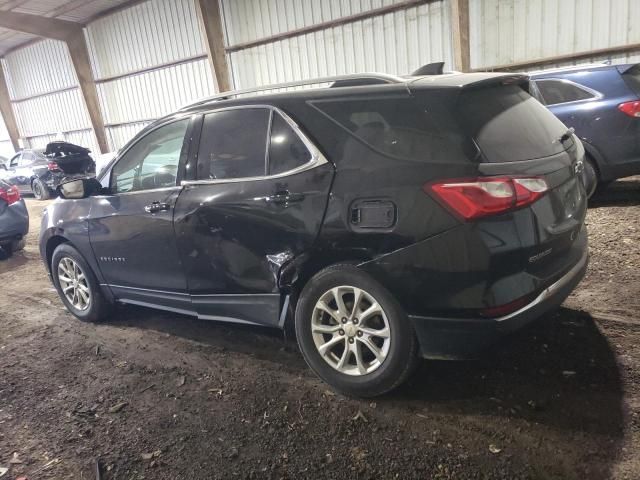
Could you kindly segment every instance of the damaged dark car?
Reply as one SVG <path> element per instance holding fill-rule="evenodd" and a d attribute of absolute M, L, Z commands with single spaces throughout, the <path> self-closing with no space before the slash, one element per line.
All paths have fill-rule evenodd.
<path fill-rule="evenodd" d="M 38 200 L 46 200 L 55 195 L 57 186 L 64 181 L 95 174 L 95 163 L 90 154 L 90 150 L 80 146 L 65 142 L 53 142 L 48 144 L 44 151 L 29 149 L 22 150 L 10 159 L 4 169 L 0 169 L 0 177 L 18 188 L 21 194 L 33 194 Z"/>
<path fill-rule="evenodd" d="M 375 396 L 395 388 L 408 377 L 419 358 L 459 358 L 474 355 L 561 304 L 579 282 L 587 269 L 586 196 L 582 175 L 585 151 L 579 139 L 528 93 L 528 76 L 477 73 L 407 77 L 373 74 L 314 80 L 332 87 L 248 96 L 231 92 L 191 105 L 148 126 L 126 145 L 96 179 L 73 180 L 58 187 L 63 198 L 45 209 L 40 234 L 40 252 L 64 306 L 82 321 L 105 320 L 114 302 L 151 307 L 211 320 L 294 329 L 301 352 L 311 368 L 338 391 L 360 396 Z"/>

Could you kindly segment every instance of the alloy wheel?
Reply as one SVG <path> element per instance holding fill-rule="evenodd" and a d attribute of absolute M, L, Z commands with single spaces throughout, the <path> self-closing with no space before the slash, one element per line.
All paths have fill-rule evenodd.
<path fill-rule="evenodd" d="M 320 356 L 332 367 L 343 374 L 359 376 L 371 373 L 380 367 L 386 359 L 389 352 L 391 340 L 391 332 L 386 314 L 378 301 L 370 294 L 364 290 L 353 286 L 339 286 L 329 290 L 320 297 L 314 308 L 311 329 L 314 343 Z"/>
<path fill-rule="evenodd" d="M 85 311 L 90 307 L 91 301 L 91 292 L 85 275 L 81 268 L 76 261 L 69 257 L 64 257 L 58 262 L 57 274 L 61 290 L 68 302 L 78 311 Z"/>

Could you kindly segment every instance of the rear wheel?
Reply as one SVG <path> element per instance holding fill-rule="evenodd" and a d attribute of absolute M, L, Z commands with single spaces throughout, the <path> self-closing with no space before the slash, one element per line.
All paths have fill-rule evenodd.
<path fill-rule="evenodd" d="M 365 397 L 380 395 L 397 387 L 408 377 L 417 363 L 417 343 L 414 332 L 406 315 L 390 293 L 370 276 L 356 267 L 348 265 L 337 265 L 325 269 L 312 278 L 304 289 L 297 305 L 295 319 L 297 340 L 306 361 L 317 375 L 337 390 L 346 394 Z"/>
<path fill-rule="evenodd" d="M 47 186 L 39 179 L 37 178 L 32 181 L 32 191 L 36 199 L 41 200 L 48 200 L 51 196 L 50 192 Z"/>
<path fill-rule="evenodd" d="M 84 259 L 76 249 L 67 244 L 62 244 L 55 249 L 52 258 L 51 271 L 55 286 L 66 308 L 75 316 L 82 321 L 95 322 L 102 320 L 108 315 L 110 308 L 91 269 Z"/>

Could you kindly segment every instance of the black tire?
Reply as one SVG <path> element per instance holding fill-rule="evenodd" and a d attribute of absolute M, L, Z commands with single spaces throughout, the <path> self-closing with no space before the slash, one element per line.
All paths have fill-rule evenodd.
<path fill-rule="evenodd" d="M 51 192 L 41 179 L 35 178 L 32 183 L 32 191 L 36 199 L 41 200 L 48 200 L 51 196 Z"/>
<path fill-rule="evenodd" d="M 18 240 L 14 240 L 11 244 L 11 251 L 16 252 L 14 251 L 19 251 L 24 249 L 26 245 L 26 238 L 23 237 L 22 239 Z"/>
<path fill-rule="evenodd" d="M 311 278 L 303 290 L 296 307 L 295 316 L 296 338 L 301 351 L 308 365 L 319 377 L 340 393 L 361 397 L 374 397 L 390 391 L 402 384 L 411 374 L 418 362 L 418 347 L 415 333 L 406 314 L 391 293 L 365 272 L 352 265 L 334 265 L 321 271 Z M 355 287 L 366 292 L 379 304 L 387 319 L 390 333 L 388 350 L 385 358 L 376 368 L 369 373 L 351 375 L 340 371 L 328 363 L 318 350 L 312 332 L 312 319 L 317 302 L 332 289 L 339 286 Z M 363 341 L 354 336 L 349 339 L 350 343 L 357 344 L 363 359 L 362 346 Z M 357 363 L 355 352 L 346 354 L 351 363 Z M 341 335 L 345 335 L 345 330 L 340 329 Z M 332 333 L 332 338 L 336 338 L 337 333 Z M 344 349 L 349 346 L 345 342 Z"/>
<path fill-rule="evenodd" d="M 52 256 L 51 266 L 51 270 L 53 281 L 61 299 L 68 310 L 81 321 L 88 322 L 98 322 L 104 320 L 109 314 L 111 309 L 111 305 L 105 298 L 101 290 L 98 282 L 92 270 L 82 256 L 75 248 L 68 244 L 61 244 L 55 250 Z M 86 285 L 89 289 L 90 297 L 87 308 L 83 310 L 76 308 L 69 300 L 62 291 L 61 282 L 58 275 L 58 268 L 60 264 L 64 259 L 70 259 L 77 264 L 86 281 Z"/>
<path fill-rule="evenodd" d="M 584 171 L 583 173 L 584 183 L 588 199 L 592 197 L 598 188 L 599 178 L 598 171 L 595 163 L 593 159 L 585 155 L 584 166 Z"/>

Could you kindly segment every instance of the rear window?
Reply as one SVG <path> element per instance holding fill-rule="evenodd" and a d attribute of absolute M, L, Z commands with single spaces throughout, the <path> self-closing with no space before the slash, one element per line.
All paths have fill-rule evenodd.
<path fill-rule="evenodd" d="M 451 108 L 442 108 L 442 104 L 423 104 L 416 97 L 392 96 L 350 100 L 344 99 L 314 102 L 313 106 L 331 118 L 353 134 L 345 143 L 343 149 L 345 158 L 366 154 L 362 149 L 362 143 L 388 156 L 402 159 L 449 163 L 459 161 L 468 161 L 469 152 L 462 151 L 470 147 L 459 127 L 454 121 Z"/>
<path fill-rule="evenodd" d="M 626 82 L 633 91 L 639 95 L 640 95 L 640 64 L 636 65 L 628 70 L 622 75 Z"/>
<path fill-rule="evenodd" d="M 458 113 L 468 133 L 475 139 L 488 162 L 496 163 L 527 160 L 545 157 L 560 153 L 572 144 L 570 140 L 562 143 L 558 140 L 568 129 L 540 103 L 517 85 L 509 85 L 475 89 L 465 92 L 461 95 L 458 108 Z"/>

